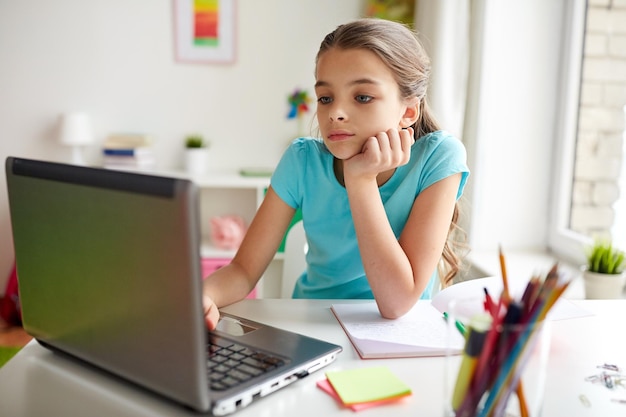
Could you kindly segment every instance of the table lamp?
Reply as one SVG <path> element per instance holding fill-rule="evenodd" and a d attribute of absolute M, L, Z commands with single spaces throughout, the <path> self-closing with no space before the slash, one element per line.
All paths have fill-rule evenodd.
<path fill-rule="evenodd" d="M 78 112 L 73 113 L 66 113 L 61 115 L 59 139 L 60 143 L 72 147 L 72 163 L 76 165 L 86 165 L 82 153 L 82 147 L 94 143 L 94 134 L 90 118 L 86 113 Z"/>

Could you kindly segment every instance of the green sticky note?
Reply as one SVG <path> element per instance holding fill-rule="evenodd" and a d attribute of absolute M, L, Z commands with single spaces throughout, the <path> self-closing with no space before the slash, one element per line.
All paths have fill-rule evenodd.
<path fill-rule="evenodd" d="M 399 379 L 386 367 L 372 367 L 368 368 L 360 368 L 348 370 L 327 372 L 326 376 L 329 381 L 344 404 L 348 405 L 376 401 L 409 395 L 411 391 L 409 387 Z"/>

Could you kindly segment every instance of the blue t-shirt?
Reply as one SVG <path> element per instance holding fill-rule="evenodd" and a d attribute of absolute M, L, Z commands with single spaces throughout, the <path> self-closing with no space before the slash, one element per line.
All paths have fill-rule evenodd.
<path fill-rule="evenodd" d="M 294 140 L 282 157 L 273 174 L 271 181 L 272 187 L 279 197 L 293 208 L 300 208 L 309 248 L 306 258 L 308 267 L 296 282 L 293 298 L 342 299 L 370 299 L 374 298 L 363 268 L 346 190 L 337 180 L 333 168 L 333 156 L 320 139 L 308 138 L 299 138 Z M 424 136 L 413 144 L 409 163 L 396 169 L 392 177 L 379 189 L 388 219 L 395 235 L 399 237 L 405 225 L 415 199 L 427 187 L 451 175 L 458 173 L 463 173 L 456 199 L 461 196 L 469 174 L 464 146 L 458 139 L 443 131 L 437 131 Z M 438 282 L 438 274 L 435 270 L 421 298 L 430 298 L 433 288 Z"/>

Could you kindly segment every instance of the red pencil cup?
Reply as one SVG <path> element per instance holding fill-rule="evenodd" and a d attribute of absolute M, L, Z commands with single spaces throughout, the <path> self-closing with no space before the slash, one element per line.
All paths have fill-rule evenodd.
<path fill-rule="evenodd" d="M 485 297 L 450 301 L 447 312 L 448 343 L 445 371 L 445 417 L 540 417 L 542 412 L 551 335 L 549 320 L 537 320 L 538 316 L 531 311 L 525 311 L 524 306 L 517 302 L 501 303 L 496 299 L 491 309 L 486 306 Z M 464 340 L 463 347 L 459 350 L 458 337 L 462 333 Z"/>

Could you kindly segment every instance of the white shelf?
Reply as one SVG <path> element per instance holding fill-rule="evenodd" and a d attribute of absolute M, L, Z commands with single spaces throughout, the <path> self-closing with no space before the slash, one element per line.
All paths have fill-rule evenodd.
<path fill-rule="evenodd" d="M 222 173 L 212 173 L 199 176 L 191 176 L 190 179 L 200 187 L 231 188 L 245 188 L 266 189 L 270 184 L 270 177 L 249 177 L 243 176 L 237 173 Z"/>
<path fill-rule="evenodd" d="M 147 170 L 139 172 L 149 174 L 179 178 L 184 178 L 192 180 L 198 187 L 202 188 L 206 187 L 217 188 L 232 188 L 247 189 L 245 188 L 264 189 L 270 185 L 270 177 L 264 176 L 244 176 L 235 171 L 218 171 L 208 172 L 204 174 L 191 174 L 184 171 L 174 170 L 157 170 L 153 171 Z"/>
<path fill-rule="evenodd" d="M 243 176 L 237 172 L 231 171 L 212 172 L 201 175 L 194 175 L 181 171 L 160 171 L 153 174 L 189 179 L 195 183 L 199 190 L 199 207 L 202 241 L 201 254 L 202 258 L 210 258 L 229 259 L 235 256 L 236 250 L 221 250 L 211 243 L 211 230 L 210 219 L 215 216 L 236 215 L 244 219 L 246 226 L 250 224 L 265 195 L 267 188 L 270 184 L 270 177 L 257 177 Z M 257 287 L 257 297 L 278 297 L 282 272 L 282 265 L 283 253 L 277 253 Z"/>
<path fill-rule="evenodd" d="M 232 259 L 237 251 L 233 250 L 227 250 L 218 248 L 210 244 L 203 244 L 201 248 L 201 257 L 206 258 L 227 258 Z"/>

